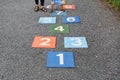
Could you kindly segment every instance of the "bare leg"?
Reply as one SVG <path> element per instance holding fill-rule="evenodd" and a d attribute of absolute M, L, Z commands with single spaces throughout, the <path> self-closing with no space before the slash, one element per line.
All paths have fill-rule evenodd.
<path fill-rule="evenodd" d="M 50 12 L 52 13 L 53 11 L 54 5 L 53 1 L 51 4 L 51 8 Z"/>
<path fill-rule="evenodd" d="M 60 9 L 61 11 L 65 11 L 63 8 L 63 4 L 61 4 Z"/>

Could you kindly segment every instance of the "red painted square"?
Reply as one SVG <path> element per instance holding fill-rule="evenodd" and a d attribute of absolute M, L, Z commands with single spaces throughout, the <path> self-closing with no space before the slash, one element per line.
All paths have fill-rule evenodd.
<path fill-rule="evenodd" d="M 32 47 L 35 48 L 55 48 L 56 46 L 56 37 L 50 36 L 36 36 L 34 39 L 33 44 L 32 42 Z"/>
<path fill-rule="evenodd" d="M 75 5 L 71 4 L 73 5 L 64 5 L 61 7 L 65 10 L 69 9 L 72 10 L 76 9 Z"/>

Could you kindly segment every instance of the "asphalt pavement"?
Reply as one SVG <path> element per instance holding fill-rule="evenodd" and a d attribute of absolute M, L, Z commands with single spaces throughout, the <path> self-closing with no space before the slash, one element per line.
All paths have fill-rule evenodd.
<path fill-rule="evenodd" d="M 35 13 L 33 9 L 34 5 L 34 0 L 9 0 L 3 1 L 5 0 L 0 0 L 0 80 L 120 80 L 120 22 L 112 12 L 102 4 L 101 4 L 100 0 L 67 0 L 65 4 L 72 4 L 76 5 L 76 10 L 67 10 L 67 16 L 79 16 L 81 20 L 81 23 L 73 24 L 68 24 L 68 26 L 70 30 L 70 32 L 66 34 L 54 34 L 49 31 L 49 28 L 50 30 L 49 24 L 42 24 L 38 23 L 38 21 L 40 17 L 51 17 L 52 15 L 49 11 L 45 13 L 41 11 Z M 48 51 L 58 52 L 56 51 L 72 52 L 74 53 L 75 67 L 73 68 L 47 68 L 46 65 Z M 37 48 L 33 48 L 31 47 L 35 36 L 56 36 L 57 39 L 56 48 L 52 49 Z M 88 48 L 64 48 L 64 37 L 82 37 L 86 37 L 88 45 Z M 61 20 L 62 18 L 61 16 L 57 16 L 57 23 L 59 24 L 63 24 Z M 50 0 L 46 0 L 45 2 L 45 6 L 47 6 L 50 2 Z"/>

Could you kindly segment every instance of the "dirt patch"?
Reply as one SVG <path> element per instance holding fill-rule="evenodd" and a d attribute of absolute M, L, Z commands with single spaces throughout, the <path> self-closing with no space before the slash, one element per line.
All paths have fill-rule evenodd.
<path fill-rule="evenodd" d="M 106 7 L 110 9 L 110 11 L 112 11 L 116 17 L 120 20 L 120 10 L 117 10 L 113 5 L 109 3 L 104 0 L 100 0 L 101 3 Z"/>

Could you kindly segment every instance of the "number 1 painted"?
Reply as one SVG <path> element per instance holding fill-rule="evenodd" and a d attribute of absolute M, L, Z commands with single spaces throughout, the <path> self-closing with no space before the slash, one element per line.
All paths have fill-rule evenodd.
<path fill-rule="evenodd" d="M 62 53 L 59 54 L 55 56 L 59 56 L 61 66 L 62 65 L 64 64 L 64 57 Z"/>
<path fill-rule="evenodd" d="M 52 51 L 48 52 L 47 63 L 47 67 L 55 67 L 53 68 L 59 67 L 63 67 L 61 68 L 68 67 L 75 67 L 74 62 L 73 52 L 50 52 Z"/>

